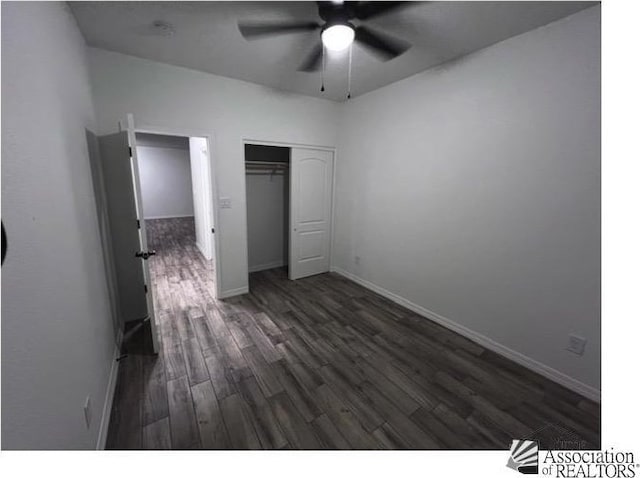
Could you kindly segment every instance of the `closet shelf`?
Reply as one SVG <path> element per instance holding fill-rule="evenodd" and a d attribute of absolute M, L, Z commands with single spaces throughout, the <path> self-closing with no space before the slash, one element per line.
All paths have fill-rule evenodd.
<path fill-rule="evenodd" d="M 247 174 L 275 174 L 280 171 L 286 171 L 289 167 L 288 163 L 282 162 L 254 161 L 245 161 L 246 170 Z"/>

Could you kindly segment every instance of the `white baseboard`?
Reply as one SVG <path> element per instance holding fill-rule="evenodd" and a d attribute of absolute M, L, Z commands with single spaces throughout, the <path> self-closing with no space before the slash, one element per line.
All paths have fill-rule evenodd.
<path fill-rule="evenodd" d="M 540 362 L 497 342 L 454 321 L 431 311 L 354 274 L 338 267 L 332 266 L 331 270 L 383 296 L 404 307 L 455 332 L 460 334 L 480 345 L 509 359 L 591 400 L 601 402 L 601 391 Z"/>
<path fill-rule="evenodd" d="M 111 413 L 114 399 L 119 366 L 119 361 L 117 360 L 120 355 L 122 336 L 122 330 L 119 330 L 117 335 L 111 367 L 105 397 L 96 447 L 96 450 L 104 450 L 106 446 Z"/>
<path fill-rule="evenodd" d="M 204 247 L 197 241 L 195 243 L 197 248 L 201 254 L 206 260 L 210 260 L 206 255 Z"/>
<path fill-rule="evenodd" d="M 273 262 L 254 266 L 250 266 L 248 269 L 249 273 L 276 268 L 282 267 L 287 264 L 286 263 L 285 261 L 275 261 L 277 262 Z"/>
<path fill-rule="evenodd" d="M 249 286 L 245 286 L 240 288 L 223 291 L 220 292 L 217 298 L 220 299 L 230 298 L 231 297 L 248 293 L 249 291 Z"/>
<path fill-rule="evenodd" d="M 189 214 L 185 215 L 170 215 L 152 216 L 148 216 L 144 218 L 145 220 L 162 219 L 184 218 L 189 217 L 194 217 L 194 215 L 192 214 Z"/>

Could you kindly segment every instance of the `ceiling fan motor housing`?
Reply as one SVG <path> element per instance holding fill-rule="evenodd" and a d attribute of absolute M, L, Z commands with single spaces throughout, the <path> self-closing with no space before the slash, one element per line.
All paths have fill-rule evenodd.
<path fill-rule="evenodd" d="M 329 2 L 318 2 L 319 4 L 318 8 L 319 16 L 325 21 L 325 25 L 321 26 L 323 31 L 328 28 L 335 25 L 346 25 L 355 29 L 354 25 L 350 23 L 351 19 L 355 18 L 356 13 L 355 9 L 355 5 L 352 5 L 352 2 L 337 3 Z"/>
<path fill-rule="evenodd" d="M 349 27 L 353 30 L 355 31 L 356 27 L 350 22 L 346 21 L 337 21 L 335 22 L 328 22 L 324 24 L 321 28 L 320 34 L 329 28 L 333 26 L 340 25 L 348 26 Z"/>

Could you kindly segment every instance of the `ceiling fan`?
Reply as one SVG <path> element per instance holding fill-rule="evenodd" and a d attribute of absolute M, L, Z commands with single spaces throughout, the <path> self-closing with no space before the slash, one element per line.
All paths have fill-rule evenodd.
<path fill-rule="evenodd" d="M 354 41 L 384 61 L 396 58 L 411 47 L 409 43 L 375 31 L 359 23 L 383 15 L 416 2 L 404 1 L 393 2 L 378 1 L 347 1 L 343 2 L 329 1 L 318 1 L 318 14 L 324 23 L 313 21 L 293 21 L 276 23 L 256 22 L 238 22 L 239 29 L 243 37 L 248 40 L 252 40 L 274 35 L 320 30 L 320 38 L 309 54 L 300 66 L 297 71 L 311 72 L 319 70 L 322 63 L 324 48 L 331 51 L 341 51 L 349 47 Z"/>

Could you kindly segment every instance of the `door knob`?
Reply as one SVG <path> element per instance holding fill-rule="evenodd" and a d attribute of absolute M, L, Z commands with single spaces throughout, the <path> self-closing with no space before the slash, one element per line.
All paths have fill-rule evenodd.
<path fill-rule="evenodd" d="M 135 253 L 135 256 L 143 259 L 146 260 L 151 256 L 157 255 L 155 250 L 150 250 L 152 251 L 139 251 Z"/>

